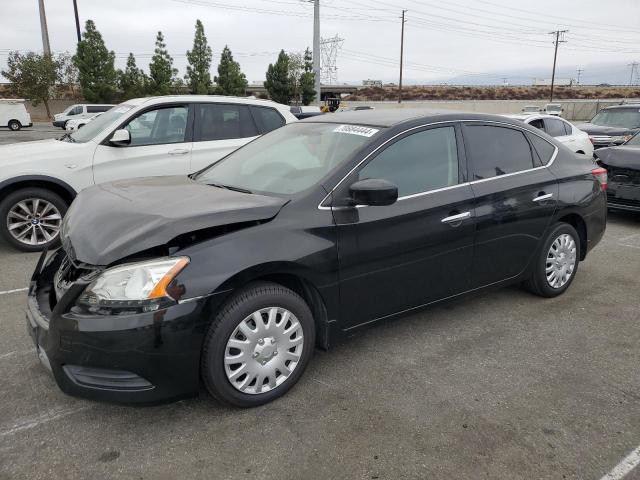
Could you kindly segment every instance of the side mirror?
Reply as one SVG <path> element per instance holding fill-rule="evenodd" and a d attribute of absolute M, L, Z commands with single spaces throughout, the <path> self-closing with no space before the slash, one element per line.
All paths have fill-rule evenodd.
<path fill-rule="evenodd" d="M 397 186 L 383 179 L 366 179 L 354 183 L 350 186 L 349 191 L 350 196 L 356 205 L 379 206 L 391 205 L 397 201 L 398 197 L 398 191 Z"/>
<path fill-rule="evenodd" d="M 111 145 L 118 146 L 125 146 L 131 144 L 131 139 L 129 131 L 125 129 L 120 129 L 115 131 L 109 141 Z"/>

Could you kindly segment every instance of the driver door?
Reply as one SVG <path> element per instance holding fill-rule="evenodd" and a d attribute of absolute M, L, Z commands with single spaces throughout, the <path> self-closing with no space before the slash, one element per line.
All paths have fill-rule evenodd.
<path fill-rule="evenodd" d="M 132 140 L 127 146 L 116 146 L 109 143 L 108 139 L 96 148 L 93 164 L 94 183 L 100 183 L 129 178 L 151 176 L 185 175 L 189 173 L 192 147 L 189 123 L 189 104 L 172 104 L 156 106 L 142 112 L 130 119 L 121 127 L 129 131 Z"/>

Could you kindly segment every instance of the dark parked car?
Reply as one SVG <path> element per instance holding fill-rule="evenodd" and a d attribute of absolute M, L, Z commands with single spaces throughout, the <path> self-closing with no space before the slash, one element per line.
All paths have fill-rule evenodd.
<path fill-rule="evenodd" d="M 609 181 L 609 186 L 607 190 L 608 206 L 617 209 L 636 211 L 640 212 L 640 132 L 619 147 L 607 147 L 599 149 L 595 154 L 599 165 L 607 169 Z"/>
<path fill-rule="evenodd" d="M 486 288 L 524 282 L 533 293 L 550 298 L 562 294 L 575 278 L 579 263 L 600 240 L 606 227 L 606 170 L 578 156 L 538 129 L 498 116 L 459 113 L 431 114 L 403 109 L 339 113 L 293 123 L 253 141 L 203 171 L 190 176 L 144 178 L 107 183 L 83 190 L 71 206 L 62 225 L 62 248 L 41 256 L 28 293 L 27 324 L 43 363 L 50 368 L 60 388 L 67 393 L 102 400 L 133 403 L 162 401 L 197 394 L 201 380 L 213 396 L 226 403 L 242 407 L 260 405 L 281 396 L 299 380 L 316 346 L 328 349 L 338 338 L 365 326 L 412 310 Z"/>
<path fill-rule="evenodd" d="M 309 106 L 290 106 L 290 112 L 299 120 L 316 116 L 324 114 L 319 107 Z"/>
<path fill-rule="evenodd" d="M 577 125 L 577 128 L 587 133 L 596 149 L 613 145 L 620 145 L 627 141 L 636 133 L 640 131 L 640 104 L 623 104 L 605 108 L 599 111 L 589 123 Z"/>

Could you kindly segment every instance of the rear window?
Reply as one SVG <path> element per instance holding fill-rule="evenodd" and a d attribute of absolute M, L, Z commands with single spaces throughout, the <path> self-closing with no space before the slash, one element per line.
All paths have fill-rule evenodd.
<path fill-rule="evenodd" d="M 564 122 L 560 120 L 556 119 L 545 118 L 544 121 L 547 133 L 551 136 L 555 137 L 567 135 L 565 128 Z"/>
<path fill-rule="evenodd" d="M 555 146 L 538 136 L 533 134 L 529 134 L 528 136 L 535 150 L 543 165 L 548 164 L 552 157 L 555 152 Z"/>
<path fill-rule="evenodd" d="M 533 168 L 534 164 L 530 145 L 525 136 L 520 130 L 504 127 L 481 125 L 466 125 L 464 131 L 465 143 L 472 159 L 474 180 L 490 178 Z"/>

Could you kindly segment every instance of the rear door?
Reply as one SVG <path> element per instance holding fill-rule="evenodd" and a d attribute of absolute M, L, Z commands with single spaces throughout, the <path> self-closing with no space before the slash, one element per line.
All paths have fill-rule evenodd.
<path fill-rule="evenodd" d="M 190 172 L 198 171 L 215 162 L 258 136 L 259 132 L 254 119 L 247 105 L 232 103 L 228 104 L 220 103 L 200 103 L 194 105 L 194 140 L 190 166 Z"/>
<path fill-rule="evenodd" d="M 399 200 L 390 206 L 370 206 L 359 208 L 333 208 L 338 231 L 338 254 L 340 269 L 341 316 L 347 328 L 435 301 L 467 290 L 469 286 L 474 230 L 473 194 L 465 178 L 466 169 L 459 128 L 452 124 L 409 132 L 401 136 L 352 173 L 334 193 L 334 198 L 339 199 L 348 195 L 348 186 L 357 181 L 369 178 L 385 179 L 398 186 Z"/>
<path fill-rule="evenodd" d="M 550 150 L 555 156 L 556 148 L 541 137 L 505 124 L 470 122 L 464 124 L 463 129 L 466 152 L 469 160 L 471 185 L 476 198 L 476 235 L 473 265 L 473 286 L 477 288 L 514 277 L 524 271 L 534 254 L 555 210 L 558 197 L 558 181 L 543 164 L 542 156 L 529 140 L 528 135 L 547 145 L 546 156 Z"/>
<path fill-rule="evenodd" d="M 126 146 L 112 146 L 107 140 L 97 147 L 94 157 L 94 182 L 99 183 L 120 179 L 147 176 L 184 175 L 190 172 L 191 136 L 189 126 L 189 104 L 166 104 L 152 107 L 141 112 L 127 121 L 120 128 L 128 129 L 132 142 Z"/>

